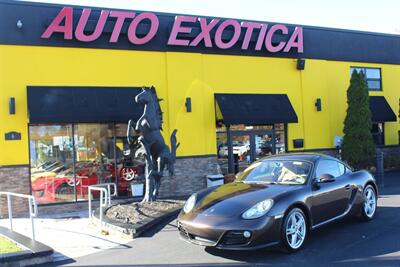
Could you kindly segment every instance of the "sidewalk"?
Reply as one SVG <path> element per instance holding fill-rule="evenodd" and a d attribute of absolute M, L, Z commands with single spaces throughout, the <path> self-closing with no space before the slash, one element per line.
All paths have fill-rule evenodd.
<path fill-rule="evenodd" d="M 55 252 L 53 256 L 54 261 L 60 261 L 79 257 L 109 249 L 125 249 L 130 247 L 125 244 L 133 240 L 123 236 L 107 235 L 101 234 L 98 227 L 88 221 L 88 210 L 78 212 L 41 216 L 35 219 L 35 226 L 36 240 L 53 248 Z M 19 218 L 13 220 L 13 227 L 15 231 L 31 238 L 31 228 L 29 218 Z M 9 228 L 9 223 L 8 219 L 0 219 L 0 225 Z"/>

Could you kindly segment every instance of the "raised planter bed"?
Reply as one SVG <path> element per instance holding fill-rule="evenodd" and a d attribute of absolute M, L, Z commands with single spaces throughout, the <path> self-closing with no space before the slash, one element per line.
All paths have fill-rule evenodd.
<path fill-rule="evenodd" d="M 3 227 L 0 227 L 0 235 L 5 237 L 9 239 L 18 244 L 23 250 L 11 253 L 0 254 L 0 266 L 4 267 L 15 266 L 26 266 L 30 265 L 47 263 L 52 261 L 53 249 L 39 242 L 33 240 L 25 236 L 15 232 Z"/>
<path fill-rule="evenodd" d="M 123 204 L 119 204 L 111 206 L 104 211 L 103 221 L 110 232 L 117 231 L 133 238 L 138 237 L 146 231 L 168 220 L 172 217 L 177 215 L 183 206 L 185 201 L 183 200 L 162 199 L 155 202 L 147 203 L 134 202 Z M 99 210 L 97 209 L 94 216 L 98 224 L 99 214 Z"/>

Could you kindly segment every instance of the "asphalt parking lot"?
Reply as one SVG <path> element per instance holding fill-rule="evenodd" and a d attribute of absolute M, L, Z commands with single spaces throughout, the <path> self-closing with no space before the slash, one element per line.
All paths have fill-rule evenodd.
<path fill-rule="evenodd" d="M 372 222 L 361 223 L 354 219 L 347 219 L 327 226 L 313 232 L 304 249 L 296 254 L 285 254 L 275 250 L 262 250 L 250 252 L 226 251 L 205 248 L 189 244 L 179 239 L 175 220 L 151 232 L 147 233 L 145 237 L 139 238 L 123 246 L 79 258 L 66 262 L 54 264 L 54 266 L 163 266 L 171 265 L 180 266 L 233 266 L 244 265 L 259 266 L 263 265 L 270 266 L 393 266 L 400 266 L 400 173 L 390 173 L 386 175 L 385 188 L 381 193 L 378 203 L 379 207 L 377 216 Z"/>

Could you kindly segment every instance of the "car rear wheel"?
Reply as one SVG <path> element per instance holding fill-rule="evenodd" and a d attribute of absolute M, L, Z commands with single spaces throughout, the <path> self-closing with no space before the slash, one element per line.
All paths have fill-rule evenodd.
<path fill-rule="evenodd" d="M 297 208 L 292 208 L 287 214 L 284 218 L 281 236 L 282 249 L 286 252 L 291 253 L 296 252 L 302 248 L 308 235 L 308 233 L 306 217 L 301 209 Z"/>
<path fill-rule="evenodd" d="M 56 189 L 56 198 L 59 199 L 67 200 L 72 198 L 74 194 L 74 187 L 69 185 L 68 183 L 63 183 L 57 188 Z"/>
<path fill-rule="evenodd" d="M 361 219 L 364 221 L 369 221 L 373 219 L 375 215 L 376 211 L 377 203 L 377 197 L 376 192 L 373 186 L 369 185 L 367 185 L 364 189 L 363 194 L 364 202 L 361 211 Z"/>

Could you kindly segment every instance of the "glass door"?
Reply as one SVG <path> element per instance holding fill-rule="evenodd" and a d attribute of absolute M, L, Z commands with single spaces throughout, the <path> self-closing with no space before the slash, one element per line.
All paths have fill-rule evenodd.
<path fill-rule="evenodd" d="M 269 156 L 270 155 L 275 154 L 276 151 L 275 146 L 275 140 L 273 131 L 267 131 L 269 132 L 257 133 L 253 134 L 255 141 L 255 152 L 254 150 L 255 157 L 254 155 L 255 160 L 257 160 L 263 157 Z"/>
<path fill-rule="evenodd" d="M 227 146 L 222 146 L 219 150 L 219 155 L 225 155 L 228 159 L 228 168 L 230 173 L 237 173 L 245 169 L 253 162 L 259 159 L 276 153 L 276 144 L 275 135 L 273 130 L 253 130 L 249 131 L 233 131 L 228 134 L 228 142 Z"/>
<path fill-rule="evenodd" d="M 235 173 L 242 171 L 247 168 L 249 164 L 253 161 L 253 157 L 252 157 L 250 148 L 251 144 L 252 135 L 247 132 L 237 131 L 239 132 L 233 132 L 231 136 L 230 141 L 224 152 L 233 163 L 233 169 Z M 229 157 L 229 143 L 232 145 L 231 151 L 232 155 L 233 156 Z"/>

